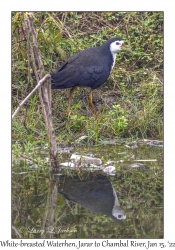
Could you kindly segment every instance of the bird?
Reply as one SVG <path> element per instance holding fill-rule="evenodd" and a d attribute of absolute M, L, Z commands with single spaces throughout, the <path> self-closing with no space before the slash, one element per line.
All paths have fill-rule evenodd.
<path fill-rule="evenodd" d="M 98 88 L 106 82 L 115 64 L 116 58 L 116 54 L 121 51 L 123 46 L 125 46 L 124 41 L 121 37 L 117 37 L 107 40 L 103 45 L 86 49 L 79 52 L 69 59 L 61 64 L 61 65 L 55 72 L 51 73 L 51 89 L 64 89 L 71 88 L 68 103 L 68 115 L 70 115 L 71 102 L 74 92 L 77 87 L 88 87 L 91 89 L 89 97 L 89 103 L 95 116 L 97 114 L 95 106 L 93 103 L 93 90 Z"/>

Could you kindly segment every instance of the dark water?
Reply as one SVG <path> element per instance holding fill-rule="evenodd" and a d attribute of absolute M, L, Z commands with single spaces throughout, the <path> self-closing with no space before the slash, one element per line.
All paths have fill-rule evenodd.
<path fill-rule="evenodd" d="M 139 142 L 125 143 L 127 142 L 114 143 L 109 141 L 97 146 L 92 146 L 88 148 L 81 147 L 71 148 L 72 151 L 59 149 L 59 154 L 60 162 L 65 162 L 70 161 L 71 154 L 75 152 L 92 157 L 92 153 L 96 157 L 102 159 L 102 164 L 94 167 L 84 163 L 78 164 L 78 168 L 73 168 L 62 166 L 61 173 L 56 174 L 49 170 L 49 162 L 44 165 L 38 164 L 34 164 L 26 159 L 15 160 L 12 171 L 12 238 L 85 238 L 117 238 L 121 239 L 144 238 L 163 238 L 163 149 L 161 144 L 156 142 Z M 103 171 L 105 166 L 113 166 L 115 170 L 112 173 Z M 42 158 L 46 157 L 48 153 L 42 154 Z"/>

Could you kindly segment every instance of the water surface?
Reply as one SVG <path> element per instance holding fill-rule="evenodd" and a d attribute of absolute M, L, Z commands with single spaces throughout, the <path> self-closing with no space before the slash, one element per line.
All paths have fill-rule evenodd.
<path fill-rule="evenodd" d="M 12 172 L 12 221 L 13 227 L 12 234 L 12 238 L 79 238 L 116 238 L 120 239 L 145 238 L 163 238 L 163 149 L 161 143 L 156 141 L 138 142 L 131 142 L 123 141 L 117 142 L 109 140 L 100 145 L 85 147 L 83 145 L 64 150 L 64 146 L 59 148 L 59 155 L 60 163 L 69 162 L 72 154 L 76 153 L 90 157 L 95 157 L 101 159 L 102 164 L 93 166 L 87 163 L 75 164 L 74 168 L 63 166 L 61 168 L 61 173 L 54 173 L 49 169 L 48 164 L 44 165 L 37 164 L 23 158 L 14 161 Z M 103 171 L 106 166 L 113 166 L 115 170 L 112 173 Z M 48 152 L 39 148 L 38 155 L 42 152 L 41 157 L 48 157 Z"/>

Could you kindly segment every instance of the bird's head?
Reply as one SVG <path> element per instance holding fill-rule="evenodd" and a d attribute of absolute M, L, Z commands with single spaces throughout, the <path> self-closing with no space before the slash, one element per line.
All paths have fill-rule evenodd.
<path fill-rule="evenodd" d="M 124 45 L 125 47 L 124 41 L 123 40 L 119 38 L 120 39 L 117 39 L 111 42 L 110 46 L 110 50 L 112 54 L 114 54 L 121 50 Z"/>
<path fill-rule="evenodd" d="M 124 43 L 123 39 L 121 38 L 115 38 L 115 41 L 114 38 L 112 42 L 111 40 L 110 46 L 110 50 L 112 54 L 116 54 L 118 52 L 123 49 L 128 51 L 131 52 L 132 52 L 130 48 L 127 47 Z"/>

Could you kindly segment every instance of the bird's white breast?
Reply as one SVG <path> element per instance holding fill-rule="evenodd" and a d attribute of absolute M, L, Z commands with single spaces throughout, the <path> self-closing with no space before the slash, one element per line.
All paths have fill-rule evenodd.
<path fill-rule="evenodd" d="M 115 64 L 116 57 L 116 53 L 112 53 L 113 61 L 111 68 L 110 74 Z"/>

